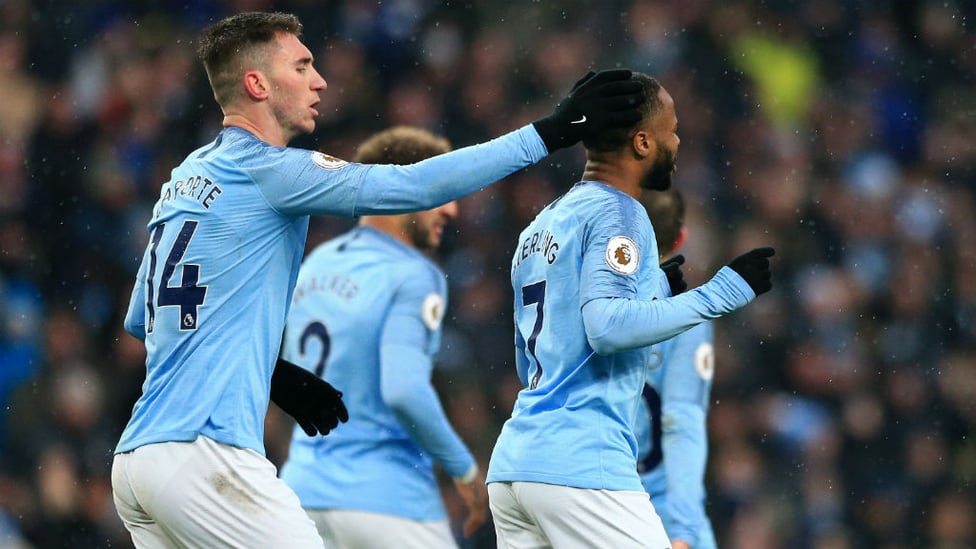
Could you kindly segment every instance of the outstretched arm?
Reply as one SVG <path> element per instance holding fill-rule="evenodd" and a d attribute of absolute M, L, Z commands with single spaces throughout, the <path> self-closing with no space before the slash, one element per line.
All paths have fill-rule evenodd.
<path fill-rule="evenodd" d="M 426 210 L 468 195 L 542 159 L 553 150 L 574 144 L 587 135 L 613 127 L 628 128 L 642 117 L 638 107 L 643 93 L 639 83 L 632 81 L 630 70 L 612 70 L 585 77 L 555 109 L 552 115 L 485 143 L 462 148 L 409 165 L 370 165 L 352 164 L 317 153 L 297 149 L 268 147 L 249 156 L 252 179 L 259 184 L 270 205 L 287 215 L 339 215 L 349 217 L 372 214 L 390 214 Z"/>
<path fill-rule="evenodd" d="M 665 299 L 647 300 L 619 298 L 600 298 L 589 301 L 582 308 L 584 324 L 590 345 L 597 353 L 608 354 L 650 345 L 670 338 L 700 323 L 729 313 L 748 304 L 756 296 L 748 284 L 729 267 L 724 267 L 707 283 L 674 297 Z"/>
<path fill-rule="evenodd" d="M 612 297 L 592 299 L 583 305 L 582 311 L 588 341 L 596 353 L 607 354 L 650 345 L 670 338 L 706 320 L 717 318 L 744 306 L 761 294 L 770 290 L 772 285 L 769 258 L 775 253 L 771 247 L 755 248 L 735 258 L 708 282 L 680 295 L 665 299 L 645 300 Z"/>

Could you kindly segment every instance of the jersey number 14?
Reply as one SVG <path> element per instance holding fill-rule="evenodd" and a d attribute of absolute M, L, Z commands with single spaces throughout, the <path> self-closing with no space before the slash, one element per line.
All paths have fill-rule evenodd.
<path fill-rule="evenodd" d="M 198 285 L 201 267 L 197 264 L 183 264 L 181 280 L 179 286 L 170 286 L 170 282 L 180 261 L 184 256 L 199 222 L 187 219 L 183 224 L 166 257 L 157 289 L 154 282 L 157 265 L 157 251 L 167 223 L 160 223 L 154 230 L 151 236 L 150 258 L 146 282 L 146 303 L 148 314 L 146 333 L 154 331 L 156 307 L 176 306 L 180 308 L 179 331 L 192 331 L 197 329 L 198 309 L 204 302 L 208 287 Z"/>

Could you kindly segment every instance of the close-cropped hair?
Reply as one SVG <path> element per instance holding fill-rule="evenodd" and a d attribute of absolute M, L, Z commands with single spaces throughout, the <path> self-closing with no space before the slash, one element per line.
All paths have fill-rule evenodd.
<path fill-rule="evenodd" d="M 653 226 L 659 252 L 664 257 L 674 251 L 674 247 L 684 223 L 686 209 L 683 194 L 673 187 L 664 191 L 645 190 L 640 199 L 646 210 Z"/>
<path fill-rule="evenodd" d="M 277 12 L 245 12 L 222 19 L 204 30 L 197 49 L 197 53 L 205 68 L 217 103 L 223 106 L 244 93 L 241 84 L 241 78 L 244 72 L 262 64 L 266 59 L 269 52 L 266 46 L 273 43 L 278 33 L 289 33 L 301 38 L 302 24 L 295 15 Z"/>
<path fill-rule="evenodd" d="M 587 150 L 595 152 L 606 152 L 618 150 L 624 146 L 635 133 L 640 124 L 654 116 L 663 106 L 658 94 L 661 88 L 660 83 L 654 78 L 646 74 L 633 71 L 631 79 L 642 84 L 644 101 L 640 108 L 643 117 L 629 129 L 610 129 L 599 132 L 583 139 L 583 145 Z"/>
<path fill-rule="evenodd" d="M 446 139 L 435 135 L 424 129 L 407 126 L 396 126 L 375 134 L 360 144 L 352 161 L 365 164 L 394 164 L 403 165 L 418 162 L 430 157 L 445 153 L 451 150 L 450 142 Z"/>

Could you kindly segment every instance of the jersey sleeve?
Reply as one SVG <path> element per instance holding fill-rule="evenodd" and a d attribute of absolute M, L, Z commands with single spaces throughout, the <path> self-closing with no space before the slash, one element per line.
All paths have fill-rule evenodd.
<path fill-rule="evenodd" d="M 596 352 L 606 354 L 652 345 L 681 333 L 707 320 L 717 318 L 743 307 L 754 299 L 755 295 L 744 279 L 726 265 L 705 284 L 676 296 L 664 299 L 628 299 L 600 298 L 587 301 L 583 307 L 583 316 L 589 342 Z"/>
<path fill-rule="evenodd" d="M 706 418 L 714 366 L 713 325 L 708 321 L 674 338 L 671 353 L 664 367 L 662 402 L 662 446 L 666 475 L 668 530 L 671 539 L 681 539 L 696 547 L 698 534 L 706 518 L 704 506 L 705 498 L 704 478 L 707 461 L 707 429 Z"/>
<path fill-rule="evenodd" d="M 580 299 L 582 305 L 593 299 L 606 298 L 618 298 L 635 299 L 638 294 L 638 277 L 640 261 L 656 260 L 657 251 L 650 223 L 637 202 L 609 193 L 605 199 L 586 205 L 580 215 L 583 219 L 582 228 L 582 263 L 580 285 Z"/>
<path fill-rule="evenodd" d="M 291 148 L 271 148 L 252 168 L 252 179 L 260 184 L 262 193 L 273 208 L 287 215 L 336 215 L 350 217 L 373 214 L 395 214 L 429 209 L 473 193 L 547 156 L 545 147 L 533 126 L 529 125 L 484 143 L 462 148 L 409 165 L 366 165 L 346 162 L 320 153 Z"/>
<path fill-rule="evenodd" d="M 126 332 L 139 339 L 144 341 L 146 338 L 146 332 L 145 319 L 146 315 L 145 306 L 146 301 L 145 294 L 146 262 L 144 256 L 136 276 L 127 311 L 125 316 L 123 325 Z"/>
<path fill-rule="evenodd" d="M 430 380 L 441 329 L 441 321 L 446 303 L 446 284 L 441 274 L 435 278 L 431 272 L 410 274 L 397 292 L 382 331 L 380 355 L 380 381 L 382 397 L 415 443 L 430 454 L 452 477 L 462 477 L 475 463 L 473 456 L 451 426 Z"/>

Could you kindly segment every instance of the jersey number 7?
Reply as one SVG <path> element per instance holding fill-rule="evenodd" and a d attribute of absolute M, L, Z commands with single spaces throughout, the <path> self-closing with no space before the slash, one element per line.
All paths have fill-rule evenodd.
<path fill-rule="evenodd" d="M 536 371 L 530 380 L 529 390 L 536 388 L 543 372 L 542 366 L 535 353 L 537 339 L 542 329 L 544 317 L 544 306 L 546 286 L 546 280 L 541 281 L 522 287 L 522 296 L 523 306 L 536 305 L 536 318 L 532 332 L 526 342 L 527 351 L 532 357 L 536 364 Z"/>

